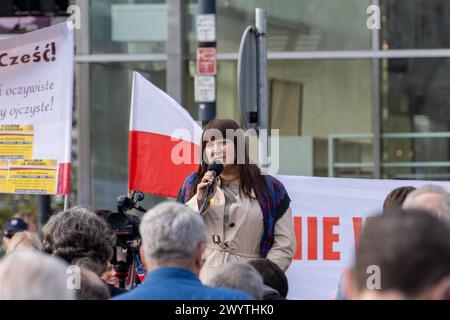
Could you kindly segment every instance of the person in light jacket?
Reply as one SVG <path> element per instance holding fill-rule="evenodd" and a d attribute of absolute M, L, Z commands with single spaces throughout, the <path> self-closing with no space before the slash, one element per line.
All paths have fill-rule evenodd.
<path fill-rule="evenodd" d="M 258 166 L 250 162 L 249 157 L 248 147 L 245 143 L 244 132 L 235 121 L 228 119 L 214 119 L 208 123 L 203 133 L 201 144 L 202 160 L 197 172 L 191 174 L 187 177 L 179 191 L 177 199 L 198 213 L 204 200 L 208 183 L 212 181 L 214 185 L 213 192 L 208 200 L 206 209 L 202 215 L 205 224 L 206 248 L 204 255 L 205 263 L 200 274 L 201 280 L 207 280 L 215 268 L 229 262 L 244 262 L 261 257 L 269 259 L 275 263 L 285 272 L 290 265 L 296 248 L 292 215 L 289 196 L 282 183 L 272 176 L 262 174 Z M 212 172 L 208 170 L 208 165 L 214 161 L 224 163 L 224 169 L 218 177 L 214 178 Z"/>

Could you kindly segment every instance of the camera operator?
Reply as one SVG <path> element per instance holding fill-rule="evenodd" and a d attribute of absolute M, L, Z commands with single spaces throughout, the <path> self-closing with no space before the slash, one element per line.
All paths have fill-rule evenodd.
<path fill-rule="evenodd" d="M 108 267 L 107 273 L 103 277 L 104 281 L 119 287 L 131 289 L 143 282 L 146 272 L 143 264 L 139 255 L 140 241 L 139 229 L 140 221 L 139 217 L 129 213 L 134 209 L 141 212 L 147 211 L 137 203 L 141 201 L 146 197 L 143 193 L 133 189 L 128 195 L 120 195 L 117 199 L 117 212 L 113 212 L 107 209 L 96 209 L 95 214 L 105 220 L 109 225 L 116 236 L 117 240 L 113 253 L 113 258 Z"/>
<path fill-rule="evenodd" d="M 108 285 L 112 285 L 123 293 L 127 291 L 123 289 L 128 286 L 131 287 L 142 282 L 142 280 L 137 272 L 134 275 L 135 278 L 131 281 L 132 274 L 131 269 L 133 265 L 136 269 L 140 267 L 135 264 L 141 260 L 138 258 L 134 261 L 133 253 L 137 253 L 139 249 L 139 238 L 138 231 L 139 222 L 138 218 L 124 213 L 115 213 L 107 209 L 96 209 L 95 214 L 105 220 L 113 230 L 117 238 L 116 246 L 114 248 L 113 257 L 112 261 L 108 264 L 106 272 L 103 274 L 102 278 Z M 132 221 L 131 228 L 124 232 L 121 232 L 121 229 L 126 229 L 131 219 Z"/>

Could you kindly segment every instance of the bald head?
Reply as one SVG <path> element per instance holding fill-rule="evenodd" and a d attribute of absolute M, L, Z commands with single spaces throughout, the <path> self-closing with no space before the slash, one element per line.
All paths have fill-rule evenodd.
<path fill-rule="evenodd" d="M 426 211 L 438 217 L 445 222 L 450 225 L 450 195 L 445 189 L 440 186 L 430 184 L 421 187 L 410 193 L 405 200 L 403 205 L 403 209 L 418 209 Z"/>
<path fill-rule="evenodd" d="M 424 193 L 419 195 L 415 198 L 414 205 L 416 209 L 421 209 L 433 214 L 437 216 L 439 216 L 439 215 L 441 211 L 442 204 L 445 200 L 445 197 L 443 195 L 435 193 Z"/>

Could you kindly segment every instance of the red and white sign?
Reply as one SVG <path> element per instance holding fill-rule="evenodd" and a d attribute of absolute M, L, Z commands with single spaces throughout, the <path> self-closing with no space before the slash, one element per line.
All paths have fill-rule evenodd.
<path fill-rule="evenodd" d="M 208 47 L 204 47 L 206 48 L 198 48 L 197 51 L 197 75 L 216 75 L 217 71 L 216 54 L 216 48 Z"/>
<path fill-rule="evenodd" d="M 29 128 L 27 135 L 31 137 L 31 142 L 29 151 L 12 159 L 32 160 L 56 163 L 58 176 L 55 191 L 18 189 L 13 193 L 22 193 L 43 192 L 41 194 L 58 194 L 65 195 L 70 193 L 70 172 L 71 156 L 74 59 L 74 43 L 73 28 L 67 23 L 63 23 L 0 41 L 0 126 L 12 126 Z M 15 145 L 15 152 L 23 153 Z"/>
<path fill-rule="evenodd" d="M 430 183 L 440 185 L 450 191 L 450 182 L 386 180 L 329 178 L 286 176 L 276 176 L 286 188 L 292 201 L 291 206 L 294 217 L 294 229 L 297 242 L 297 249 L 292 263 L 286 274 L 289 281 L 289 299 L 331 299 L 336 292 L 341 274 L 353 261 L 355 253 L 355 246 L 365 218 L 381 212 L 384 200 L 390 191 L 401 186 L 410 186 L 419 187 Z"/>

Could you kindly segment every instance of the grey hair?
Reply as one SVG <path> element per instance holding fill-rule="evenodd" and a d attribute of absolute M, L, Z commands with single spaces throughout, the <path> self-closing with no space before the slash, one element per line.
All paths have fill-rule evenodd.
<path fill-rule="evenodd" d="M 413 209 L 424 208 L 419 204 L 417 203 L 417 199 L 420 195 L 427 194 L 434 194 L 441 195 L 443 199 L 437 207 L 438 212 L 435 212 L 440 219 L 450 226 L 450 194 L 447 190 L 440 186 L 431 184 L 427 184 L 415 190 L 408 195 L 405 200 L 402 207 L 404 209 Z"/>
<path fill-rule="evenodd" d="M 205 239 L 205 233 L 203 221 L 199 216 L 186 206 L 175 202 L 166 202 L 156 206 L 145 214 L 141 220 L 140 231 L 145 258 L 145 260 L 159 263 L 163 263 L 181 261 L 188 261 L 194 258 L 196 250 L 201 242 Z"/>
<path fill-rule="evenodd" d="M 21 249 L 13 252 L 2 259 L 0 263 L 0 300 L 74 300 L 74 293 L 67 285 L 67 269 L 68 265 L 61 259 L 30 249 Z"/>
<path fill-rule="evenodd" d="M 59 257 L 70 263 L 76 259 L 87 257 L 102 265 L 104 273 L 106 270 L 107 264 L 113 256 L 113 251 L 116 241 L 116 237 L 107 222 L 88 209 L 79 207 L 75 207 L 52 216 L 42 230 L 43 236 L 43 249 L 44 251 Z"/>
<path fill-rule="evenodd" d="M 264 293 L 264 285 L 262 277 L 256 269 L 251 265 L 247 263 L 228 263 L 214 270 L 212 274 L 205 282 L 205 283 L 215 287 L 229 288 L 243 291 L 250 294 L 252 296 L 257 300 L 262 300 Z"/>

